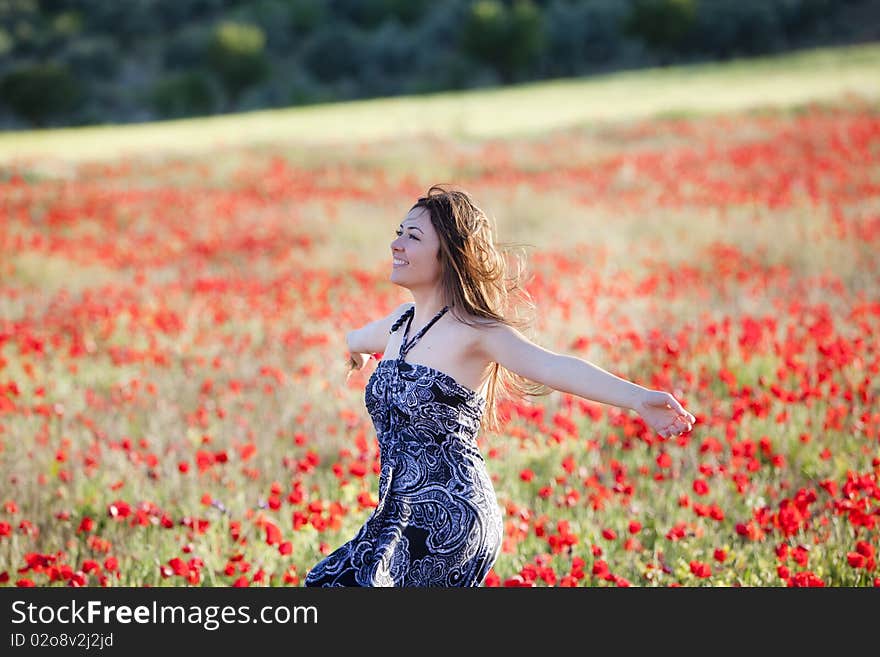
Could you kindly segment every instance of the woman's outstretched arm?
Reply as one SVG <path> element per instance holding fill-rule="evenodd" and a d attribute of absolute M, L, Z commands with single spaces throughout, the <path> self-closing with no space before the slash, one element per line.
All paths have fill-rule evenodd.
<path fill-rule="evenodd" d="M 555 353 L 532 342 L 513 327 L 498 324 L 481 331 L 480 348 L 488 359 L 526 378 L 562 392 L 573 394 L 586 399 L 633 410 L 639 413 L 650 427 L 662 435 L 668 436 L 690 431 L 696 420 L 670 393 L 649 389 L 619 377 L 583 359 L 573 356 Z"/>

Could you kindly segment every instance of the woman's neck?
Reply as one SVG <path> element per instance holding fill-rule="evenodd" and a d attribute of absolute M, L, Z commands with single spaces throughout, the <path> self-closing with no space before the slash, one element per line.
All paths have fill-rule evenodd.
<path fill-rule="evenodd" d="M 442 310 L 444 306 L 448 305 L 445 301 L 440 289 L 436 288 L 427 291 L 411 290 L 415 306 L 415 310 L 412 325 L 415 327 L 421 327 Z"/>

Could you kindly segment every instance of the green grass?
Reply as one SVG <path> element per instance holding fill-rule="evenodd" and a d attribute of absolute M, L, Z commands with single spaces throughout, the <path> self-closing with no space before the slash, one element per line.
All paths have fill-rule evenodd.
<path fill-rule="evenodd" d="M 849 95 L 871 104 L 880 100 L 880 43 L 791 53 L 786 55 L 698 65 L 641 70 L 579 79 L 568 79 L 484 90 L 368 100 L 153 123 L 0 133 L 0 164 L 40 157 L 72 162 L 164 153 L 206 151 L 216 148 L 261 143 L 296 143 L 309 144 L 363 142 L 428 135 L 448 138 L 475 139 L 523 136 L 598 122 L 633 120 L 652 117 L 692 115 L 819 103 Z"/>

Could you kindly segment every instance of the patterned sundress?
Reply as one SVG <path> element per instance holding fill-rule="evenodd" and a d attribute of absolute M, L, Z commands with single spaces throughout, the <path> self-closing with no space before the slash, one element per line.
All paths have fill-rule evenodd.
<path fill-rule="evenodd" d="M 464 587 L 481 586 L 501 548 L 503 528 L 501 511 L 476 438 L 487 399 L 440 370 L 405 360 L 406 354 L 447 310 L 447 305 L 408 342 L 407 338 L 414 313 L 413 306 L 394 323 L 392 333 L 406 320 L 406 328 L 397 358 L 380 360 L 367 383 L 364 402 L 375 426 L 381 456 L 377 506 L 354 537 L 315 565 L 305 578 L 305 586 L 366 586 Z"/>

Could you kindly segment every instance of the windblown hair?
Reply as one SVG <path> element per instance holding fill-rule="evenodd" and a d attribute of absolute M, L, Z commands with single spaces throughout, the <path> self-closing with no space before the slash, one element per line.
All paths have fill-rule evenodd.
<path fill-rule="evenodd" d="M 440 241 L 439 259 L 444 302 L 456 318 L 463 323 L 479 328 L 483 322 L 468 321 L 463 313 L 514 327 L 528 334 L 533 328 L 535 305 L 525 286 L 526 271 L 523 245 L 511 243 L 494 243 L 496 227 L 493 219 L 475 204 L 471 196 L 463 190 L 447 189 L 445 185 L 434 185 L 412 206 L 426 208 Z M 500 429 L 497 404 L 500 398 L 516 399 L 549 394 L 553 389 L 512 372 L 493 362 L 486 393 L 487 401 L 483 423 L 492 431 Z"/>

